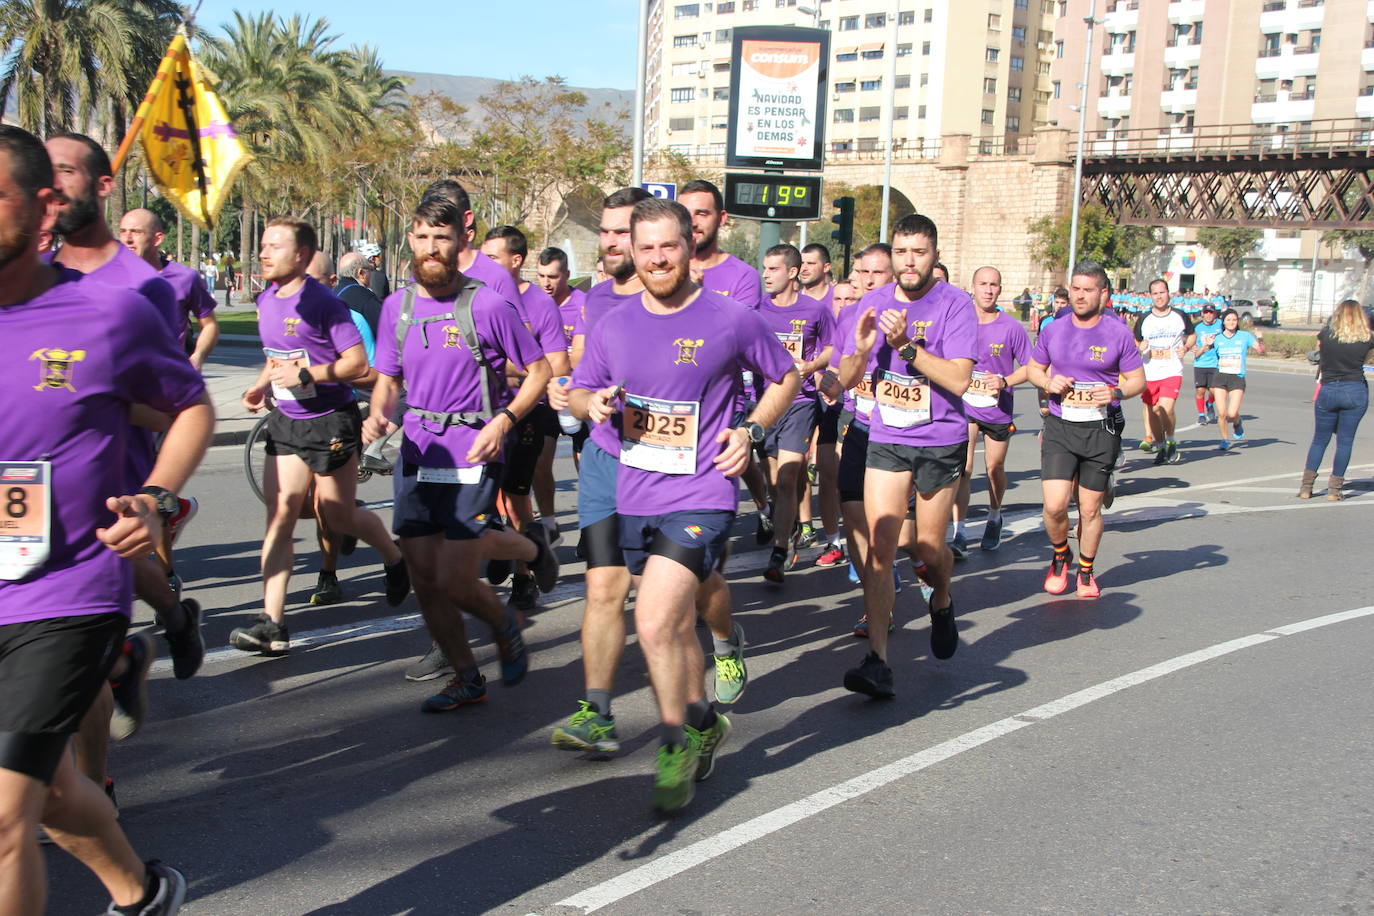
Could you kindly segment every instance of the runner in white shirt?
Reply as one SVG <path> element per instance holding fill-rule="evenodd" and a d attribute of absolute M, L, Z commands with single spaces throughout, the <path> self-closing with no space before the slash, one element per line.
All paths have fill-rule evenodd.
<path fill-rule="evenodd" d="M 1176 424 L 1174 408 L 1183 380 L 1183 354 L 1193 347 L 1195 337 L 1191 320 L 1185 313 L 1172 308 L 1168 282 L 1159 277 L 1150 283 L 1151 310 L 1142 314 L 1134 325 L 1134 335 L 1144 363 L 1146 389 L 1142 395 L 1151 438 L 1157 445 L 1158 450 L 1154 464 L 1177 463 L 1180 459 L 1174 437 Z"/>

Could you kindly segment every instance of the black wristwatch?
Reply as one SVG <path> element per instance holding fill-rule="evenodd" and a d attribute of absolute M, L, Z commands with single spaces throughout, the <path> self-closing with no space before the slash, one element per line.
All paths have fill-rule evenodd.
<path fill-rule="evenodd" d="M 1118 387 L 1113 387 L 1111 390 L 1112 395 L 1115 400 L 1124 400 L 1125 396 L 1122 390 Z"/>
<path fill-rule="evenodd" d="M 759 423 L 752 421 L 748 421 L 741 426 L 747 433 L 752 444 L 762 444 L 765 438 L 765 430 Z"/>
<path fill-rule="evenodd" d="M 916 357 L 918 351 L 915 342 L 910 342 L 901 348 L 898 352 L 900 358 L 909 364 L 913 362 Z"/>
<path fill-rule="evenodd" d="M 303 367 L 299 370 L 298 377 L 298 383 L 301 388 L 312 384 L 313 379 L 307 367 Z"/>
<path fill-rule="evenodd" d="M 159 486 L 150 485 L 142 488 L 138 491 L 138 495 L 148 495 L 153 497 L 158 512 L 164 521 L 177 513 L 179 506 L 178 498 L 174 492 Z"/>
<path fill-rule="evenodd" d="M 513 426 L 518 425 L 519 420 L 513 412 L 507 408 L 502 408 L 497 411 L 497 415 L 503 415 L 507 417 L 512 425 Z"/>

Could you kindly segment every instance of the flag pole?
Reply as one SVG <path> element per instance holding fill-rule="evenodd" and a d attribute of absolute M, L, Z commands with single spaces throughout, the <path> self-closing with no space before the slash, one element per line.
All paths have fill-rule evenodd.
<path fill-rule="evenodd" d="M 186 46 L 186 34 L 183 27 L 179 27 L 161 61 L 152 83 L 139 106 L 132 122 L 123 138 L 112 163 L 112 173 L 117 174 L 127 159 L 135 140 L 140 132 L 152 101 L 156 97 L 161 82 L 168 78 L 174 66 L 176 58 Z"/>

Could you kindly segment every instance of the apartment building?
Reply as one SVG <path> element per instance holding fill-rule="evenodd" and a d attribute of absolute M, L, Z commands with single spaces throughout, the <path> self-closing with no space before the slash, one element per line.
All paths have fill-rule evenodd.
<path fill-rule="evenodd" d="M 1230 124 L 1257 132 L 1271 146 L 1297 145 L 1323 122 L 1374 128 L 1374 0 L 1096 0 L 1097 19 L 1087 92 L 1089 143 L 1108 148 L 1129 131 L 1163 132 L 1165 144 L 1177 148 L 1190 146 L 1195 131 Z M 1267 230 L 1253 255 L 1231 277 L 1245 277 L 1246 293 L 1277 294 L 1282 302 L 1305 302 L 1312 288 L 1319 302 L 1356 291 L 1363 264 L 1355 253 L 1322 242 L 1318 231 Z M 1075 126 L 1084 58 L 1090 0 L 1058 1 L 1048 119 Z M 1196 244 L 1193 230 L 1170 230 L 1171 246 L 1153 260 L 1162 269 L 1200 287 L 1224 285 L 1228 278 Z"/>
<path fill-rule="evenodd" d="M 719 156 L 724 154 L 729 104 L 731 30 L 739 26 L 788 25 L 825 28 L 832 33 L 826 143 L 829 152 L 878 150 L 887 131 L 887 101 L 892 91 L 892 134 L 896 148 L 907 149 L 937 142 L 942 134 L 966 133 L 978 138 L 1014 138 L 1029 134 L 1050 117 L 1050 77 L 1055 49 L 1053 29 L 1062 5 L 1054 0 L 988 0 L 973 9 L 970 4 L 936 0 L 650 0 L 645 148 L 670 150 L 692 156 Z"/>

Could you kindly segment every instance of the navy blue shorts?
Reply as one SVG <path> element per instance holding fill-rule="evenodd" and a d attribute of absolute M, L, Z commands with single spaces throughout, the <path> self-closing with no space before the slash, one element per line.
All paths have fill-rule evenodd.
<path fill-rule="evenodd" d="M 855 417 L 848 424 L 844 437 L 837 476 L 837 481 L 841 502 L 862 502 L 869 440 L 869 428 L 863 421 Z"/>
<path fill-rule="evenodd" d="M 394 498 L 392 530 L 400 538 L 424 537 L 441 533 L 449 540 L 473 540 L 481 537 L 496 514 L 496 498 L 503 472 L 501 464 L 487 464 L 480 481 L 473 483 L 449 483 L 419 482 L 418 477 L 419 468 L 407 461 L 402 461 L 399 471 L 393 478 Z"/>
<path fill-rule="evenodd" d="M 814 395 L 807 400 L 794 402 L 783 415 L 766 433 L 764 443 L 765 454 L 776 457 L 780 451 L 786 451 L 804 454 L 808 451 L 811 437 L 817 426 L 819 419 L 819 411 L 817 399 Z"/>
<path fill-rule="evenodd" d="M 596 523 L 617 513 L 616 490 L 620 464 L 618 458 L 609 454 L 594 441 L 589 439 L 584 446 L 579 468 L 578 505 L 579 527 L 585 529 Z"/>
<path fill-rule="evenodd" d="M 655 516 L 620 516 L 621 545 L 628 570 L 635 575 L 642 574 L 650 554 L 664 556 L 677 562 L 692 571 L 699 581 L 704 581 L 715 567 L 726 547 L 735 513 L 725 510 L 686 510 Z"/>

